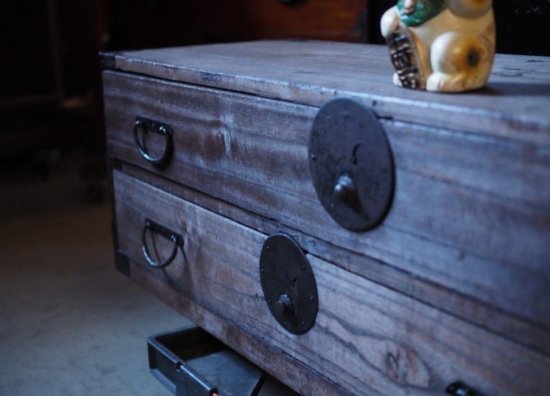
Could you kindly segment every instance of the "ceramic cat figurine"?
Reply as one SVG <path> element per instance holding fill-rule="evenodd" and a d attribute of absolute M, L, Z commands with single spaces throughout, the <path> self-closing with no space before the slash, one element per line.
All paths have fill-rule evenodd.
<path fill-rule="evenodd" d="M 396 70 L 393 83 L 409 88 L 445 92 L 460 92 L 479 88 L 484 86 L 489 77 L 492 68 L 495 50 L 495 25 L 492 7 L 492 0 L 398 0 L 397 5 L 385 12 L 381 21 L 381 30 L 389 45 L 391 60 Z"/>

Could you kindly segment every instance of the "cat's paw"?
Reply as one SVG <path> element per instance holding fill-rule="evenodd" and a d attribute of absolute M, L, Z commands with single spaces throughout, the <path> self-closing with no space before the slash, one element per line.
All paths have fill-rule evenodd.
<path fill-rule="evenodd" d="M 393 74 L 393 83 L 398 86 L 403 86 L 403 85 L 401 81 L 397 72 Z"/>
<path fill-rule="evenodd" d="M 470 76 L 466 74 L 447 74 L 439 72 L 434 72 L 428 77 L 425 90 L 435 92 L 462 92 L 477 89 L 483 87 L 484 81 Z"/>

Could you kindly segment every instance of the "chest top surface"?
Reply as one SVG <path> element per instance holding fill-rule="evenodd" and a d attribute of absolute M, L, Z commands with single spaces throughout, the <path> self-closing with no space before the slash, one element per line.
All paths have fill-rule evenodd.
<path fill-rule="evenodd" d="M 450 95 L 421 92 L 395 87 L 391 83 L 393 70 L 385 46 L 311 41 L 259 41 L 252 42 L 158 49 L 105 54 L 104 59 L 106 68 L 208 87 L 244 93 L 318 107 L 337 96 L 346 96 L 356 99 L 373 108 L 379 116 L 437 127 L 499 136 L 514 140 L 525 140 L 550 147 L 550 57 L 498 55 L 487 88 L 470 93 Z"/>

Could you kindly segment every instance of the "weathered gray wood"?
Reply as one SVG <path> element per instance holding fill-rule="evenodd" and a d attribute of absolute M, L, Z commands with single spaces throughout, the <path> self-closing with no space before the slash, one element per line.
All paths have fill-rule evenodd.
<path fill-rule="evenodd" d="M 173 164 L 161 174 L 174 180 L 330 243 L 388 264 L 411 275 L 450 289 L 545 326 L 550 326 L 550 269 L 548 255 L 550 243 L 550 150 L 545 146 L 518 140 L 497 138 L 479 134 L 445 131 L 393 121 L 384 122 L 394 152 L 397 174 L 395 201 L 389 216 L 380 228 L 364 234 L 349 233 L 332 221 L 318 202 L 307 170 L 307 142 L 315 108 L 132 76 L 106 71 L 105 99 L 110 155 L 141 166 L 147 166 L 137 153 L 130 135 L 135 115 L 142 115 L 168 122 L 174 129 L 176 150 Z M 346 261 L 334 260 L 346 269 Z"/>
<path fill-rule="evenodd" d="M 127 174 L 161 190 L 169 193 L 267 235 L 282 232 L 292 236 L 301 245 L 303 249 L 340 267 L 351 272 L 388 287 L 412 298 L 500 335 L 504 336 L 522 345 L 550 355 L 550 331 L 544 327 L 521 319 L 486 304 L 473 297 L 464 295 L 411 275 L 407 272 L 381 262 L 333 245 L 285 226 L 271 219 L 267 219 L 248 211 L 181 185 L 174 183 L 134 166 L 122 163 L 121 170 Z"/>
<path fill-rule="evenodd" d="M 375 108 L 380 116 L 450 129 L 480 132 L 510 139 L 541 143 L 548 146 L 550 139 L 550 116 L 547 110 L 550 106 L 550 59 L 545 57 L 498 55 L 488 88 L 477 92 L 458 95 L 439 95 L 396 88 L 391 83 L 392 67 L 385 47 L 380 46 L 309 41 L 262 41 L 257 42 L 137 51 L 114 54 L 114 69 L 199 85 L 246 93 L 303 104 L 319 106 L 336 96 L 349 96 L 354 97 Z"/>
<path fill-rule="evenodd" d="M 219 314 L 199 305 L 192 299 L 185 294 L 177 291 L 172 287 L 167 287 L 165 279 L 153 276 L 151 271 L 133 263 L 130 278 L 137 283 L 191 320 L 196 324 L 221 340 L 227 345 L 246 357 L 251 361 L 273 376 L 279 377 L 302 395 L 307 395 L 314 391 L 316 395 L 341 395 L 349 393 L 345 388 L 312 371 L 308 366 L 284 353 L 274 354 L 272 345 L 265 339 L 255 336 Z"/>
<path fill-rule="evenodd" d="M 303 379 L 298 376 L 285 377 L 289 365 L 273 366 L 270 360 L 296 362 L 306 365 L 313 377 L 326 378 L 326 383 L 337 383 L 350 394 L 441 395 L 448 384 L 458 379 L 463 380 L 488 395 L 544 395 L 549 385 L 550 358 L 529 350 L 509 341 L 335 266 L 312 255 L 308 255 L 318 284 L 320 306 L 316 326 L 304 336 L 294 336 L 281 329 L 270 315 L 263 299 L 259 279 L 258 258 L 265 235 L 189 203 L 116 171 L 114 176 L 116 208 L 119 227 L 119 250 L 138 265 L 136 279 L 154 289 L 167 301 L 200 322 L 209 331 L 261 366 L 268 365 L 271 373 L 305 394 L 318 394 L 318 389 L 304 387 Z M 185 261 L 181 252 L 176 262 L 163 271 L 155 271 L 144 276 L 145 263 L 141 250 L 141 233 L 145 218 L 153 218 L 185 236 Z M 245 342 L 249 336 L 256 337 L 256 344 L 249 348 Z M 333 389 L 331 393 L 341 393 L 342 389 Z M 260 343 L 264 348 L 256 348 Z"/>

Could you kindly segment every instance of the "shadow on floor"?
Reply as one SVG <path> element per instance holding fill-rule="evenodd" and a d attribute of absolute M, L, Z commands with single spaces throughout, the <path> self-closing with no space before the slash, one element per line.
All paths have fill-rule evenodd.
<path fill-rule="evenodd" d="M 148 373 L 145 340 L 148 335 L 188 325 L 188 321 L 121 275 L 114 270 L 110 230 L 110 207 L 107 201 L 91 204 L 87 192 L 87 183 L 82 177 L 83 160 L 77 153 L 57 159 L 46 181 L 35 180 L 24 170 L 0 180 L 0 248 L 2 260 L 0 267 L 0 388 L 1 395 L 164 395 L 169 393 Z"/>

